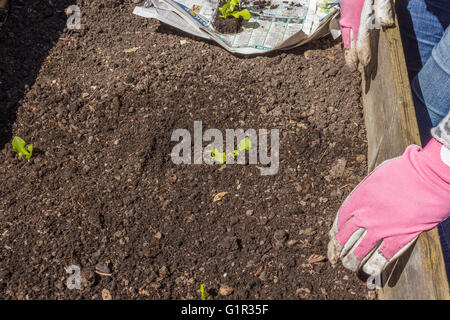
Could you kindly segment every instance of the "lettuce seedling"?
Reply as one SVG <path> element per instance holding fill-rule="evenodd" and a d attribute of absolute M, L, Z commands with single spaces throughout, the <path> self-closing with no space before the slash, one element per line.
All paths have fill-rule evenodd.
<path fill-rule="evenodd" d="M 238 150 L 234 150 L 234 151 L 228 154 L 228 156 L 232 157 L 233 158 L 237 158 L 239 154 L 239 152 L 245 150 L 249 151 L 251 148 L 251 140 L 247 137 L 246 137 L 239 142 L 238 147 L 239 151 Z M 211 155 L 216 162 L 221 163 L 221 164 L 226 163 L 227 159 L 227 155 L 225 152 L 219 152 L 219 150 L 215 148 L 210 151 L 206 151 L 211 153 Z"/>
<path fill-rule="evenodd" d="M 240 0 L 227 0 L 227 2 L 221 7 L 218 8 L 221 13 L 220 17 L 224 18 L 228 18 L 230 16 L 237 18 L 241 17 L 246 20 L 249 20 L 251 17 L 251 13 L 246 9 L 240 11 L 236 11 L 235 8 L 237 7 Z"/>
<path fill-rule="evenodd" d="M 238 147 L 240 151 L 244 150 L 244 149 L 248 151 L 251 149 L 251 142 L 250 138 L 246 137 L 247 138 L 242 139 L 239 144 Z"/>
<path fill-rule="evenodd" d="M 228 155 L 232 157 L 234 158 L 238 158 L 237 157 L 239 154 L 240 153 L 236 150 L 233 151 L 233 152 Z"/>
<path fill-rule="evenodd" d="M 200 286 L 201 298 L 201 300 L 207 300 L 207 299 L 210 294 L 204 289 L 204 285 L 202 283 Z"/>
<path fill-rule="evenodd" d="M 226 161 L 226 153 L 224 152 L 219 152 L 219 150 L 217 149 L 213 149 L 209 152 L 211 152 L 211 156 L 213 157 L 215 161 L 221 163 L 225 163 Z"/>
<path fill-rule="evenodd" d="M 15 136 L 12 142 L 13 150 L 18 153 L 19 157 L 23 158 L 22 157 L 24 154 L 27 160 L 28 160 L 31 158 L 33 151 L 33 147 L 34 146 L 30 145 L 26 148 L 26 142 L 21 138 L 17 136 Z"/>

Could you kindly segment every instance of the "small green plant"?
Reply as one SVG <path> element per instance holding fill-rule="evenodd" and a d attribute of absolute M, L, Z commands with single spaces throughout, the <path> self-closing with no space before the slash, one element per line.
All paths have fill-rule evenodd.
<path fill-rule="evenodd" d="M 212 149 L 210 152 L 212 157 L 213 157 L 215 161 L 221 163 L 225 163 L 226 161 L 226 153 L 224 152 L 219 152 L 219 150 L 217 149 Z"/>
<path fill-rule="evenodd" d="M 200 286 L 201 298 L 201 300 L 207 300 L 207 298 L 208 298 L 210 294 L 204 289 L 204 285 L 202 283 Z"/>
<path fill-rule="evenodd" d="M 251 146 L 251 142 L 250 138 L 246 137 L 247 138 L 242 139 L 239 144 L 238 147 L 240 151 L 244 150 L 244 149 L 248 151 L 250 150 Z"/>
<path fill-rule="evenodd" d="M 218 8 L 221 13 L 220 17 L 225 18 L 227 18 L 231 16 L 237 19 L 237 18 L 241 17 L 246 20 L 249 20 L 251 17 L 251 13 L 246 9 L 239 11 L 235 10 L 236 6 L 237 7 L 240 0 L 227 0 L 227 2 L 221 7 Z"/>
<path fill-rule="evenodd" d="M 30 145 L 26 148 L 26 142 L 21 138 L 17 136 L 15 136 L 12 142 L 13 150 L 18 153 L 19 157 L 25 156 L 28 161 L 31 157 L 33 152 L 33 147 L 34 146 Z"/>
<path fill-rule="evenodd" d="M 251 148 L 251 140 L 247 137 L 246 137 L 239 142 L 238 147 L 239 150 L 235 150 L 231 153 L 228 154 L 231 157 L 236 158 L 239 154 L 239 151 L 241 151 L 245 150 L 249 151 Z M 216 162 L 221 163 L 221 164 L 226 163 L 227 159 L 227 155 L 225 152 L 219 152 L 219 150 L 215 148 L 210 151 L 206 151 L 211 153 L 211 155 Z"/>

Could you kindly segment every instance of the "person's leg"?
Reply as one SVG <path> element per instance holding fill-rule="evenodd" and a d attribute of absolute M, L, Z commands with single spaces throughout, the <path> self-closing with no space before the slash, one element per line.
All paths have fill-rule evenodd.
<path fill-rule="evenodd" d="M 440 69 L 435 64 L 435 60 L 429 61 L 432 55 L 432 51 L 441 40 L 445 31 L 450 23 L 450 1 L 446 0 L 404 0 L 400 1 L 396 1 L 396 11 L 405 54 L 405 58 L 413 92 L 413 96 L 422 142 L 425 145 L 430 138 L 430 129 L 438 123 L 447 113 L 441 112 L 431 105 L 427 105 L 435 92 L 441 90 L 433 90 L 431 86 L 426 93 L 422 92 L 430 81 L 434 81 L 437 77 L 442 78 L 441 76 L 433 76 L 433 72 Z M 421 71 L 420 75 L 417 74 Z"/>
<path fill-rule="evenodd" d="M 432 126 L 437 126 L 441 120 L 450 112 L 450 27 L 447 27 L 444 36 L 432 52 L 432 56 L 415 78 L 416 81 L 413 80 L 413 88 L 420 86 L 422 94 L 421 98 L 421 102 L 425 104 L 429 113 Z M 450 283 L 450 219 L 441 223 L 438 228 L 447 272 L 447 276 Z"/>
<path fill-rule="evenodd" d="M 442 248 L 446 268 L 447 276 L 448 277 L 450 283 L 450 219 L 448 219 L 438 225 L 438 229 Z"/>
<path fill-rule="evenodd" d="M 407 68 L 411 79 L 419 72 L 431 56 L 431 52 L 443 36 L 444 32 L 450 23 L 450 1 L 446 0 L 402 0 L 396 2 L 395 7 L 400 30 Z"/>
<path fill-rule="evenodd" d="M 447 27 L 442 38 L 432 51 L 431 56 L 420 71 L 412 80 L 411 85 L 416 112 L 421 134 L 422 141 L 424 145 L 431 138 L 430 129 L 438 125 L 441 120 L 447 115 L 450 109 L 450 27 Z"/>

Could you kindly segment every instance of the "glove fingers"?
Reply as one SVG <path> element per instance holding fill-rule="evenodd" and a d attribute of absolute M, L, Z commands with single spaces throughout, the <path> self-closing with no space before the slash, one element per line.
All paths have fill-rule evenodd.
<path fill-rule="evenodd" d="M 367 66 L 370 62 L 371 58 L 371 31 L 380 28 L 380 26 L 390 26 L 394 24 L 393 11 L 391 0 L 379 0 L 374 3 L 373 1 L 365 1 L 361 15 L 361 23 L 358 34 L 356 48 L 359 60 L 363 66 Z"/>
<path fill-rule="evenodd" d="M 333 264 L 337 263 L 337 262 L 342 255 L 344 247 L 346 248 L 344 254 L 348 252 L 352 245 L 361 237 L 361 233 L 358 229 L 360 228 L 352 223 L 350 218 L 342 227 L 340 231 L 338 228 L 339 212 L 335 219 L 332 227 L 329 233 L 330 239 L 328 246 L 328 251 L 327 253 L 329 261 Z M 338 241 L 338 237 L 340 238 Z"/>
<path fill-rule="evenodd" d="M 357 271 L 368 260 L 371 255 L 377 248 L 377 241 L 369 235 L 367 233 L 366 229 L 360 227 L 349 239 L 345 244 L 340 255 L 344 267 L 353 271 Z"/>
<path fill-rule="evenodd" d="M 380 247 L 379 251 L 382 253 L 385 258 L 391 261 L 396 259 L 404 253 L 415 241 L 419 237 L 420 232 L 418 232 L 406 237 L 404 235 L 400 236 L 395 236 L 385 239 Z"/>
<path fill-rule="evenodd" d="M 361 24 L 359 30 L 356 44 L 356 48 L 358 56 L 359 61 L 365 66 L 369 64 L 371 57 L 370 32 L 372 28 L 372 24 L 375 18 L 373 8 L 372 1 L 365 1 L 362 11 L 361 16 Z"/>
<path fill-rule="evenodd" d="M 345 244 L 346 247 L 345 252 L 347 253 L 342 260 L 343 266 L 351 270 L 358 270 L 360 263 L 360 261 L 353 253 L 348 251 L 352 249 L 352 247 L 357 241 L 356 246 L 361 241 L 364 236 L 365 230 L 361 228 L 354 232 Z M 342 255 L 344 248 L 341 244 L 336 238 L 336 234 L 332 229 L 330 232 L 330 236 L 331 238 L 328 244 L 328 251 L 327 253 L 329 261 L 333 264 L 336 264 Z M 336 230 L 337 228 L 337 217 L 335 220 Z"/>
<path fill-rule="evenodd" d="M 370 34 L 368 33 L 365 35 L 360 37 L 357 43 L 357 47 L 356 48 L 358 59 L 364 67 L 368 66 L 370 62 L 371 58 L 371 53 Z"/>
<path fill-rule="evenodd" d="M 350 252 L 343 258 L 342 259 L 342 263 L 344 267 L 354 272 L 355 272 L 359 269 L 361 264 L 361 260 L 352 252 Z"/>
<path fill-rule="evenodd" d="M 376 18 L 378 22 L 381 26 L 390 26 L 394 24 L 393 13 L 392 0 L 378 0 L 376 3 L 375 14 L 376 12 Z"/>
<path fill-rule="evenodd" d="M 398 245 L 399 241 L 398 237 L 393 237 L 383 241 L 380 246 L 380 249 L 375 251 L 366 262 L 363 262 L 362 270 L 367 274 L 374 276 L 379 275 L 389 264 L 393 262 L 412 246 L 418 237 L 416 236 L 405 245 L 395 254 L 389 259 L 385 256 L 387 255 L 382 252 L 387 250 L 384 248 L 386 248 Z"/>
<path fill-rule="evenodd" d="M 344 49 L 349 49 L 351 48 L 353 39 L 352 40 L 353 34 L 353 32 L 351 28 L 341 26 L 341 30 L 344 47 Z"/>
<path fill-rule="evenodd" d="M 341 257 L 343 266 L 348 269 L 355 272 L 359 269 L 361 263 L 361 259 L 360 259 L 355 255 L 354 251 L 362 241 L 366 233 L 365 229 L 360 228 L 351 236 L 345 245 L 341 253 Z"/>
<path fill-rule="evenodd" d="M 360 229 L 360 227 L 354 223 L 354 220 L 352 215 L 350 218 L 345 221 L 345 219 L 341 224 L 340 228 L 336 236 L 337 241 L 343 246 L 345 246 L 352 236 L 356 232 Z M 352 238 L 352 243 L 356 242 Z M 337 214 L 340 215 L 340 213 Z M 360 238 L 356 239 L 357 240 Z"/>
<path fill-rule="evenodd" d="M 328 249 L 327 253 L 328 259 L 332 264 L 336 264 L 338 261 L 340 253 L 342 249 L 342 245 L 338 242 L 336 238 L 336 234 L 338 233 L 338 224 L 339 214 L 337 214 L 334 220 L 333 225 L 329 233 L 330 240 L 328 244 Z"/>
<path fill-rule="evenodd" d="M 348 269 L 352 271 L 356 271 L 360 268 L 361 260 L 355 255 L 354 251 L 363 240 L 367 231 L 363 228 L 359 228 L 349 237 L 342 248 L 341 252 L 339 256 L 341 258 L 343 266 Z"/>
<path fill-rule="evenodd" d="M 389 262 L 379 250 L 376 250 L 367 261 L 363 266 L 362 269 L 365 273 L 369 275 L 376 276 L 380 274 L 386 267 L 389 263 Z"/>
<path fill-rule="evenodd" d="M 360 228 L 355 234 L 350 237 L 349 241 L 345 244 L 341 254 L 343 266 L 353 271 L 357 271 L 361 266 L 375 250 L 377 247 L 377 241 L 371 238 L 367 233 L 366 229 Z"/>
<path fill-rule="evenodd" d="M 350 49 L 345 50 L 345 61 L 348 68 L 352 71 L 356 71 L 358 66 L 359 59 L 358 58 L 358 54 L 356 48 L 355 42 L 353 40 L 353 31 L 351 31 L 351 44 Z"/>
<path fill-rule="evenodd" d="M 331 264 L 335 264 L 337 263 L 339 259 L 340 253 L 341 252 L 343 247 L 342 246 L 337 240 L 333 235 L 328 244 L 328 249 L 327 253 L 328 259 L 331 263 Z"/>
<path fill-rule="evenodd" d="M 340 256 L 344 257 L 350 253 L 350 250 L 353 254 L 353 252 L 365 236 L 366 232 L 364 228 L 360 228 L 350 236 L 343 246 Z"/>

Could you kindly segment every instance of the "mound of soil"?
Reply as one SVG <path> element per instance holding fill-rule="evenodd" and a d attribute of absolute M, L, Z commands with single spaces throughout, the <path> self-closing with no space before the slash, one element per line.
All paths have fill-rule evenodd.
<path fill-rule="evenodd" d="M 218 12 L 213 25 L 215 30 L 220 33 L 225 34 L 233 34 L 237 33 L 241 30 L 242 26 L 242 21 L 243 21 L 242 17 L 237 18 L 231 17 L 224 18 L 220 17 L 220 12 Z"/>
<path fill-rule="evenodd" d="M 15 0 L 9 20 L 0 34 L 0 242 L 0 299 L 200 299 L 199 285 L 204 284 L 212 299 L 362 299 L 372 297 L 355 274 L 326 260 L 328 233 L 340 204 L 365 175 L 367 146 L 360 99 L 360 76 L 345 69 L 341 44 L 326 38 L 301 48 L 271 55 L 246 58 L 234 56 L 214 44 L 195 39 L 157 22 L 132 15 L 135 0 L 112 1 L 108 0 L 76 1 L 82 12 L 82 30 L 67 30 L 64 10 L 75 1 Z M 194 120 L 202 120 L 203 128 L 232 129 L 280 129 L 280 161 L 278 175 L 261 176 L 259 165 L 175 165 L 170 155 L 175 144 L 170 138 L 175 129 L 186 129 L 193 135 Z M 39 150 L 30 161 L 18 158 L 9 144 L 15 134 Z M 81 269 L 81 289 L 68 289 L 69 265 Z M 227 192 L 220 201 L 214 201 L 215 195 Z"/>
<path fill-rule="evenodd" d="M 225 34 L 233 34 L 237 33 L 241 30 L 243 18 L 242 17 L 236 18 L 235 18 L 231 16 L 226 18 L 220 17 L 221 13 L 218 9 L 213 25 L 215 30 L 220 33 Z M 223 6 L 226 2 L 227 1 L 223 1 L 219 3 L 219 7 Z"/>

